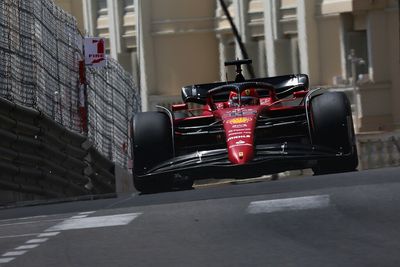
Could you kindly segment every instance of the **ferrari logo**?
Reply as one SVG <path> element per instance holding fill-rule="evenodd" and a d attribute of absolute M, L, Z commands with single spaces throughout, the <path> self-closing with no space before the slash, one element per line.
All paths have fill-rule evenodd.
<path fill-rule="evenodd" d="M 237 117 L 239 118 L 234 118 L 227 121 L 230 124 L 240 124 L 249 122 L 253 119 L 246 117 Z"/>
<path fill-rule="evenodd" d="M 247 89 L 244 91 L 247 96 L 251 95 L 250 94 L 250 89 Z"/>

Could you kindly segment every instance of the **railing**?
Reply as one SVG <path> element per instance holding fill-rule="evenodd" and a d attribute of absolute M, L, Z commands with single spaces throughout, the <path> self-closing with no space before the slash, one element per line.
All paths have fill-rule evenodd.
<path fill-rule="evenodd" d="M 357 136 L 358 144 L 359 161 L 360 161 L 359 169 L 367 169 L 380 168 L 394 166 L 400 166 L 400 132 L 390 132 L 392 133 L 369 134 L 359 135 Z"/>

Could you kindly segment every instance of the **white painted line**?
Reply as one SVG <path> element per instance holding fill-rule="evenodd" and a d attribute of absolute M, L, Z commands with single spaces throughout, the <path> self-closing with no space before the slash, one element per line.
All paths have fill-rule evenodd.
<path fill-rule="evenodd" d="M 22 237 L 32 236 L 36 236 L 40 233 L 29 233 L 29 234 L 13 235 L 4 236 L 0 236 L 0 239 L 17 238 Z"/>
<path fill-rule="evenodd" d="M 38 235 L 38 238 L 47 237 L 52 237 L 57 235 L 61 232 L 50 232 L 46 233 L 43 233 Z"/>
<path fill-rule="evenodd" d="M 33 244 L 31 245 L 23 245 L 16 248 L 14 249 L 17 250 L 23 250 L 32 249 L 37 247 L 41 244 Z"/>
<path fill-rule="evenodd" d="M 55 219 L 47 220 L 37 221 L 25 222 L 21 222 L 5 224 L 0 224 L 0 227 L 9 226 L 19 225 L 32 224 L 40 223 L 51 222 L 60 221 L 65 220 L 65 218 Z"/>
<path fill-rule="evenodd" d="M 83 215 L 87 215 L 95 213 L 95 211 L 88 211 L 86 212 L 81 212 L 78 214 Z"/>
<path fill-rule="evenodd" d="M 7 258 L 0 258 L 0 263 L 6 263 L 10 262 L 16 258 L 14 257 L 9 257 Z"/>
<path fill-rule="evenodd" d="M 8 219 L 0 220 L 0 224 L 2 222 L 17 221 L 20 220 L 24 220 L 33 219 L 40 218 L 49 217 L 46 215 L 39 215 L 41 216 L 36 216 L 26 217 L 18 218 Z"/>
<path fill-rule="evenodd" d="M 32 239 L 25 242 L 27 244 L 38 243 L 42 243 L 47 241 L 49 239 L 47 238 L 39 238 L 37 239 Z"/>
<path fill-rule="evenodd" d="M 281 211 L 300 210 L 312 209 L 323 208 L 328 207 L 330 203 L 330 195 L 317 195 L 315 196 L 310 196 L 293 198 L 281 199 L 270 200 L 251 202 L 248 208 L 247 207 L 247 212 L 251 214 L 265 213 L 269 213 Z"/>
<path fill-rule="evenodd" d="M 79 219 L 68 219 L 52 227 L 48 228 L 45 232 L 55 231 L 59 231 L 77 229 L 83 229 L 94 228 L 114 226 L 120 226 L 129 224 L 133 220 L 138 217 L 142 213 L 132 213 L 128 214 L 122 214 L 105 216 L 91 217 Z"/>
<path fill-rule="evenodd" d="M 18 251 L 14 251 L 8 252 L 2 255 L 4 257 L 15 256 L 19 256 L 24 254 L 28 251 L 24 250 L 20 250 Z"/>
<path fill-rule="evenodd" d="M 76 215 L 78 216 L 74 216 L 69 219 L 78 219 L 87 217 L 89 215 Z"/>

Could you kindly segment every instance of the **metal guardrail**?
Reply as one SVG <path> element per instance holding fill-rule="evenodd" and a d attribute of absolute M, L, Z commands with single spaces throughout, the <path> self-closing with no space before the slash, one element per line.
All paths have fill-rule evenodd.
<path fill-rule="evenodd" d="M 56 123 L 46 115 L 34 109 L 21 106 L 4 99 L 0 98 L 0 203 L 4 203 L 25 200 L 31 200 L 72 197 L 86 195 L 115 193 L 114 163 L 107 159 L 94 149 L 92 144 L 88 141 L 87 137 L 73 132 Z"/>

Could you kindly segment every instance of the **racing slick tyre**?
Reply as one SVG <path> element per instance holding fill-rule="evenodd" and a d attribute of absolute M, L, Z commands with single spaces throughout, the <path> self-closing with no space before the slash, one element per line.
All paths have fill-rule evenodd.
<path fill-rule="evenodd" d="M 356 170 L 358 163 L 358 158 L 355 137 L 350 104 L 348 99 L 344 93 L 340 92 L 329 92 L 315 97 L 311 101 L 311 108 L 312 130 L 313 140 L 316 145 L 327 147 L 340 151 L 347 156 L 342 156 L 335 159 L 326 159 L 318 160 L 317 165 L 311 169 L 313 169 L 314 174 L 320 174 L 344 172 L 352 171 Z"/>
<path fill-rule="evenodd" d="M 170 176 L 140 177 L 153 167 L 160 163 L 173 157 L 173 146 L 171 122 L 169 118 L 165 113 L 157 112 L 143 112 L 136 115 L 133 121 L 133 175 L 134 185 L 137 190 L 145 193 L 161 191 L 167 190 L 171 187 L 172 179 Z"/>

